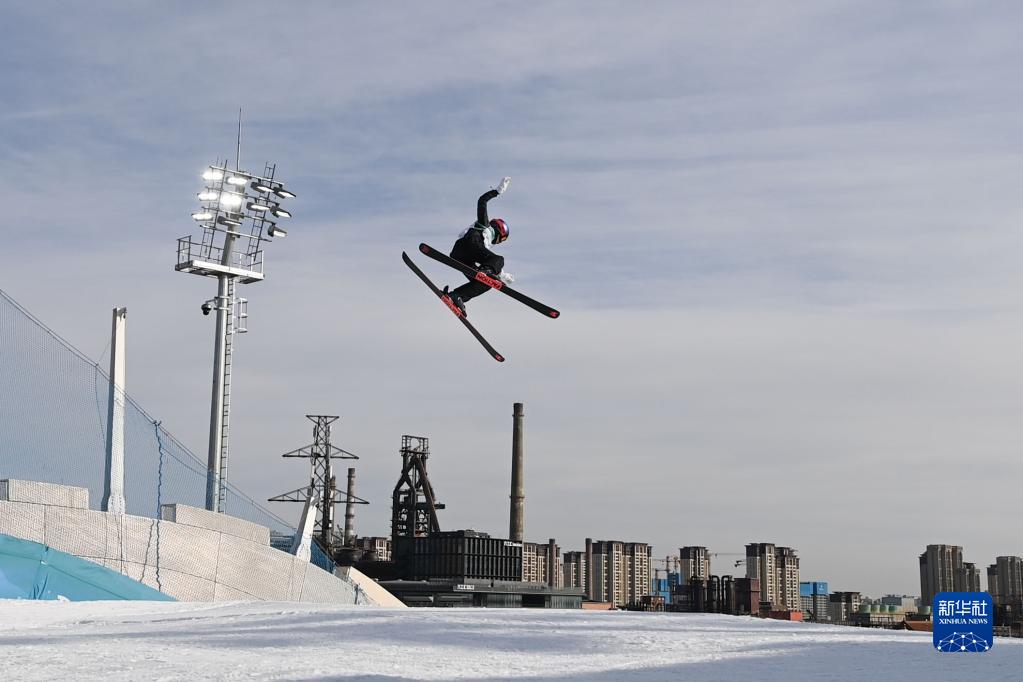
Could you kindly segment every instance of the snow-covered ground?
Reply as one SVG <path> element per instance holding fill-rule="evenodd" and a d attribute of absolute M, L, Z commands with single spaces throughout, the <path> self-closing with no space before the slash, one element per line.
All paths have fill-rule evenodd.
<path fill-rule="evenodd" d="M 283 603 L 198 604 L 194 603 L 0 601 L 0 680 L 273 679 L 498 679 L 507 678 L 601 680 L 800 680 L 1023 680 L 1023 640 L 998 639 L 990 652 L 981 654 L 940 654 L 931 647 L 931 635 L 698 614 L 466 609 L 383 609 Z"/>

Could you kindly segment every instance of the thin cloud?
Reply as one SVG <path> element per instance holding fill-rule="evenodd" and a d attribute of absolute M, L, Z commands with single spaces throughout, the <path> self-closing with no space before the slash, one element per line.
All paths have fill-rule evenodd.
<path fill-rule="evenodd" d="M 374 501 L 357 520 L 363 534 L 386 534 L 401 433 L 429 435 L 436 449 L 430 467 L 447 509 L 441 523 L 504 533 L 508 465 L 510 403 L 527 403 L 527 535 L 577 549 L 585 536 L 649 540 L 659 555 L 689 543 L 729 552 L 754 539 L 798 546 L 806 576 L 869 592 L 917 590 L 916 554 L 929 542 L 962 542 L 972 562 L 1015 551 L 1004 527 L 1020 440 L 1012 418 L 1020 375 L 1020 226 L 1021 142 L 1017 8 L 839 3 L 702 5 L 557 2 L 388 7 L 307 3 L 295 8 L 196 4 L 10 8 L 2 32 L 0 190 L 8 236 L 0 260 L 5 289 L 88 353 L 105 347 L 111 306 L 129 306 L 129 384 L 146 409 L 199 451 L 206 439 L 212 328 L 197 309 L 214 285 L 173 272 L 174 239 L 188 233 L 201 167 L 233 154 L 237 107 L 245 109 L 242 161 L 252 169 L 270 158 L 299 195 L 288 239 L 267 245 L 267 281 L 247 287 L 251 332 L 237 343 L 231 477 L 257 499 L 275 495 L 306 474 L 276 455 L 308 440 L 307 413 L 342 414 L 338 440 L 358 453 L 360 495 Z M 515 180 L 493 207 L 513 225 L 505 255 L 522 288 L 564 311 L 554 323 L 494 293 L 472 303 L 470 314 L 510 361 L 497 367 L 398 262 L 422 240 L 444 249 L 473 218 L 475 197 L 506 173 Z M 933 526 L 928 504 L 951 470 L 993 502 L 976 523 Z M 868 544 L 886 553 L 883 569 L 859 559 L 850 547 Z M 454 283 L 454 273 L 429 263 L 431 277 Z"/>

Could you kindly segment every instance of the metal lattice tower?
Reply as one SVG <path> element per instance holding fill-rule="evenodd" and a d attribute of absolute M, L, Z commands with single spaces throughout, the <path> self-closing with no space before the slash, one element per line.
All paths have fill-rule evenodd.
<path fill-rule="evenodd" d="M 218 498 L 219 502 L 218 509 L 222 512 L 226 511 L 228 465 L 231 398 L 231 384 L 233 361 L 233 340 L 235 334 L 247 333 L 247 299 L 236 296 L 236 281 L 231 279 L 228 286 L 228 299 L 232 309 L 227 317 L 227 330 L 224 342 L 224 367 L 222 421 L 223 430 L 220 448 L 220 469 Z"/>
<path fill-rule="evenodd" d="M 399 480 L 394 489 L 392 497 L 392 546 L 395 558 L 399 562 L 410 556 L 412 549 L 412 539 L 440 531 L 437 511 L 444 508 L 443 504 L 436 502 L 436 497 L 426 471 L 426 461 L 429 456 L 429 438 L 403 434 L 401 452 L 403 466 Z"/>
<path fill-rule="evenodd" d="M 306 503 L 312 490 L 320 491 L 320 500 L 315 529 L 315 533 L 323 549 L 333 558 L 335 551 L 343 545 L 343 538 L 337 535 L 335 523 L 335 505 L 341 503 L 369 504 L 366 500 L 353 496 L 350 499 L 346 492 L 337 489 L 336 480 L 331 463 L 331 459 L 359 459 L 356 455 L 334 446 L 330 442 L 332 423 L 338 420 L 339 416 L 325 415 L 305 415 L 314 422 L 313 433 L 313 443 L 281 455 L 285 457 L 302 457 L 310 459 L 311 476 L 309 485 L 268 499 L 269 501 Z"/>

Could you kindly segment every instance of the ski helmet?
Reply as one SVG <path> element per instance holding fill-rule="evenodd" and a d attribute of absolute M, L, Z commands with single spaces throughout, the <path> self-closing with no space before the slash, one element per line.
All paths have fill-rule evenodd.
<path fill-rule="evenodd" d="M 509 229 L 505 220 L 498 218 L 490 220 L 490 225 L 493 229 L 495 234 L 494 241 L 495 245 L 501 243 L 507 240 L 509 235 Z"/>

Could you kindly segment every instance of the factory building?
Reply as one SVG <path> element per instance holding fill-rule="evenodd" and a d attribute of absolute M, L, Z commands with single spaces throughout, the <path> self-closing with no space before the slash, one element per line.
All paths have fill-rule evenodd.
<path fill-rule="evenodd" d="M 829 615 L 831 622 L 838 624 L 850 622 L 854 614 L 859 612 L 862 600 L 860 592 L 852 591 L 846 591 L 842 592 L 834 592 L 829 597 Z"/>
<path fill-rule="evenodd" d="M 556 544 L 552 541 L 544 545 L 491 537 L 487 534 L 472 530 L 432 532 L 427 536 L 415 538 L 410 572 L 397 580 L 381 580 L 380 584 L 409 606 L 449 606 L 503 608 L 533 607 L 544 608 L 581 608 L 582 590 L 550 585 L 546 555 Z M 523 580 L 523 568 L 531 564 L 531 568 L 538 580 Z M 523 557 L 526 544 L 532 544 L 533 560 L 527 563 Z"/>
<path fill-rule="evenodd" d="M 388 562 L 392 560 L 392 548 L 391 538 L 383 537 L 370 536 L 368 537 L 356 537 L 353 541 L 353 546 L 362 552 L 365 559 L 368 560 Z"/>
<path fill-rule="evenodd" d="M 424 537 L 415 538 L 411 570 L 408 576 L 409 580 L 447 580 L 459 583 L 465 583 L 470 580 L 496 580 L 513 582 L 522 580 L 522 542 L 493 538 L 487 534 L 471 530 L 432 533 Z"/>
<path fill-rule="evenodd" d="M 721 576 L 711 575 L 707 579 L 693 578 L 673 588 L 670 604 L 666 606 L 666 610 L 684 612 L 720 613 L 735 615 L 758 615 L 760 608 L 761 596 L 759 579 L 735 578 L 729 575 Z"/>
<path fill-rule="evenodd" d="M 666 607 L 672 603 L 672 596 L 680 585 L 684 584 L 681 573 L 667 571 L 664 578 L 656 577 L 652 580 L 652 595 L 661 598 Z"/>

